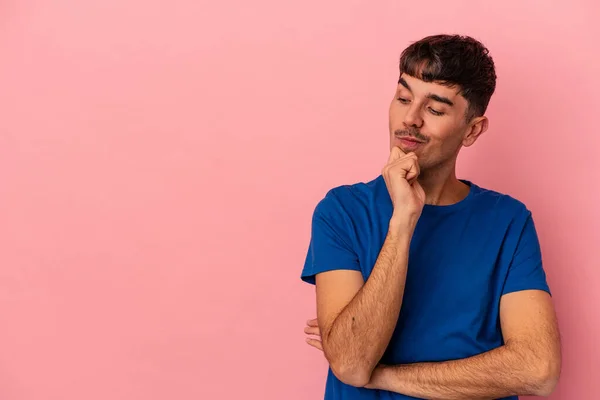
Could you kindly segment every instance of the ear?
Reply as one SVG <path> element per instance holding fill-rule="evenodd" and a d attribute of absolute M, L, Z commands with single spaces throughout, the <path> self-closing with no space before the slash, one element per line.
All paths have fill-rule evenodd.
<path fill-rule="evenodd" d="M 473 119 L 469 124 L 469 128 L 466 135 L 463 139 L 463 146 L 466 147 L 473 145 L 480 135 L 482 135 L 488 128 L 488 124 L 489 122 L 487 116 L 482 116 Z"/>

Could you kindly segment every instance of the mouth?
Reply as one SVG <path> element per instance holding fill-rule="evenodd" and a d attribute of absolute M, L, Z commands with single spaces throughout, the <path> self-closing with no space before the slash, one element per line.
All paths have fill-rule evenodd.
<path fill-rule="evenodd" d="M 423 144 L 425 142 L 415 139 L 417 138 L 409 137 L 400 137 L 396 138 L 399 139 L 401 141 L 410 142 L 419 144 Z"/>
<path fill-rule="evenodd" d="M 413 151 L 417 149 L 420 146 L 426 142 L 424 142 L 411 137 L 397 137 L 397 139 L 400 143 L 401 147 L 406 151 Z"/>

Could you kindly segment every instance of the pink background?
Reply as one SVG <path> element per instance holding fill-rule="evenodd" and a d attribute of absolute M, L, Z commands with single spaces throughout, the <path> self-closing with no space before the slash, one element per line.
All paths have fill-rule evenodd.
<path fill-rule="evenodd" d="M 322 355 L 304 344 L 303 323 L 315 315 L 313 289 L 299 280 L 309 237 L 310 217 L 315 204 L 331 186 L 375 178 L 387 157 L 387 108 L 395 87 L 399 53 L 412 41 L 432 32 L 470 33 L 487 44 L 497 64 L 498 90 L 489 107 L 490 131 L 460 157 L 459 176 L 520 198 L 533 210 L 542 243 L 547 273 L 556 301 L 564 343 L 563 376 L 552 399 L 596 399 L 599 395 L 600 346 L 599 157 L 599 8 L 596 1 L 380 1 L 262 1 L 8 0 L 0 5 L 0 400 L 322 399 L 326 365 Z"/>

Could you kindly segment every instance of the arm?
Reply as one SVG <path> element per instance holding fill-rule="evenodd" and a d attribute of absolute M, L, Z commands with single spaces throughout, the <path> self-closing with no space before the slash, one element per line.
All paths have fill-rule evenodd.
<path fill-rule="evenodd" d="M 322 337 L 323 350 L 333 372 L 343 383 L 359 387 L 366 385 L 389 343 L 397 322 L 404 292 L 410 244 L 414 230 L 424 204 L 425 194 L 417 179 L 419 172 L 418 160 L 414 153 L 404 154 L 399 148 L 395 147 L 391 150 L 388 162 L 382 172 L 394 209 L 389 225 L 388 233 L 369 278 L 363 286 L 362 273 L 354 271 L 331 271 L 319 274 L 316 278 L 317 296 L 317 318 Z"/>
<path fill-rule="evenodd" d="M 402 301 L 406 277 L 409 247 L 411 234 L 407 232 L 397 234 L 391 229 L 380 252 L 371 274 L 364 285 L 361 273 L 356 271 L 336 270 L 318 274 L 316 278 L 317 298 L 317 315 L 324 352 L 334 374 L 346 384 L 361 387 L 368 383 L 373 370 L 381 358 L 392 336 L 398 317 Z"/>
<path fill-rule="evenodd" d="M 558 380 L 561 366 L 560 339 L 554 309 L 549 294 L 539 290 L 525 290 L 506 294 L 501 298 L 500 309 L 500 318 L 505 345 L 485 353 L 464 359 L 444 362 L 393 366 L 381 366 L 375 370 L 367 387 L 388 390 L 416 397 L 436 399 L 466 399 L 497 398 L 515 395 L 528 395 L 547 396 L 552 392 Z"/>

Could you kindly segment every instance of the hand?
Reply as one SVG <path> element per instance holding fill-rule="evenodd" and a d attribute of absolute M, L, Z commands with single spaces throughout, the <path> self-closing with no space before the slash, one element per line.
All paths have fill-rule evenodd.
<path fill-rule="evenodd" d="M 417 179 L 420 173 L 417 157 L 415 153 L 410 153 L 406 154 L 398 147 L 393 147 L 391 151 L 387 164 L 383 168 L 382 173 L 393 204 L 394 210 L 392 218 L 401 222 L 408 222 L 416 224 L 416 222 L 420 216 L 425 202 L 425 194 L 423 189 Z"/>
<path fill-rule="evenodd" d="M 307 335 L 311 335 L 315 337 L 307 337 L 306 342 L 311 346 L 323 351 L 321 336 L 319 326 L 318 328 L 317 318 L 307 321 L 307 325 L 304 330 Z"/>

